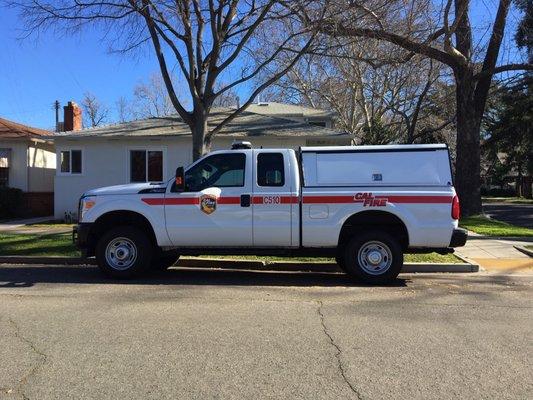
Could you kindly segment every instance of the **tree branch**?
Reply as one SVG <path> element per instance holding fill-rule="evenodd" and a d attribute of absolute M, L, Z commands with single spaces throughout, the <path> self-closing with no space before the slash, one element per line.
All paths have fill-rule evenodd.
<path fill-rule="evenodd" d="M 147 0 L 143 0 L 144 8 L 143 6 L 142 14 L 144 17 L 150 33 L 154 47 L 155 53 L 159 63 L 163 79 L 167 88 L 171 100 L 176 110 L 185 123 L 189 124 L 192 122 L 191 115 L 184 108 L 178 98 L 174 89 L 170 75 L 167 66 L 165 58 L 163 53 L 154 21 L 151 18 Z"/>
<path fill-rule="evenodd" d="M 325 24 L 319 25 L 318 30 L 323 33 L 327 34 L 334 37 L 363 37 L 372 39 L 388 41 L 414 53 L 421 54 L 441 62 L 455 69 L 461 65 L 461 60 L 457 57 L 433 47 L 425 43 L 416 42 L 408 38 L 388 31 L 363 28 L 359 28 L 347 27 L 330 21 Z"/>
<path fill-rule="evenodd" d="M 238 108 L 226 118 L 222 121 L 213 129 L 206 135 L 206 139 L 210 140 L 211 138 L 223 128 L 223 126 L 230 122 L 238 115 L 248 107 L 254 100 L 257 95 L 267 87 L 276 81 L 282 76 L 286 74 L 306 52 L 311 45 L 314 39 L 315 35 L 312 35 L 300 52 L 285 68 L 279 71 L 275 74 L 269 79 L 264 82 L 255 89 L 244 104 Z"/>

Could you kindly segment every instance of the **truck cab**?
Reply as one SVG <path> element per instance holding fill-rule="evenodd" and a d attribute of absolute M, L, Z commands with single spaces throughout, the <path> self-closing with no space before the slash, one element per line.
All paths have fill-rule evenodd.
<path fill-rule="evenodd" d="M 178 168 L 175 179 L 165 182 L 116 186 L 89 191 L 80 198 L 79 214 L 80 222 L 75 231 L 76 243 L 87 256 L 96 256 L 100 268 L 109 275 L 116 277 L 132 277 L 150 269 L 164 269 L 173 264 L 180 255 L 218 254 L 298 256 L 334 256 L 340 267 L 354 278 L 373 283 L 385 282 L 397 276 L 403 263 L 403 253 L 407 251 L 433 251 L 448 252 L 466 242 L 466 231 L 458 229 L 459 203 L 453 186 L 447 146 L 441 145 L 382 146 L 361 146 L 302 148 L 297 152 L 291 149 L 254 149 L 248 144 L 241 143 L 228 150 L 211 152 L 186 168 Z"/>

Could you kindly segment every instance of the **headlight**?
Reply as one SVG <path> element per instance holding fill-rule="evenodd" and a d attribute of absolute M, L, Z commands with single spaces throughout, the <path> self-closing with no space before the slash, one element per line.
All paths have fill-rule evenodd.
<path fill-rule="evenodd" d="M 88 211 L 95 205 L 96 201 L 96 196 L 86 196 L 88 197 L 83 197 L 80 199 L 79 216 L 80 223 L 83 219 L 87 211 Z"/>

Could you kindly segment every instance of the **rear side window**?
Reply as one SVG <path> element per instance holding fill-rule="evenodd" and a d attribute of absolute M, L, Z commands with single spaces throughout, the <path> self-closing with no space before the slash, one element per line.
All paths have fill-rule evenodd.
<path fill-rule="evenodd" d="M 285 182 L 284 175 L 284 165 L 283 154 L 279 153 L 260 153 L 257 158 L 257 182 L 258 186 L 269 187 L 275 187 L 284 186 Z"/>

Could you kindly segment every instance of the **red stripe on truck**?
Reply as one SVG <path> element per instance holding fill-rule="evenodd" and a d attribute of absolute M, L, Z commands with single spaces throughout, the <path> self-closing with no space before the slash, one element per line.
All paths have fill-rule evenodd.
<path fill-rule="evenodd" d="M 452 200 L 452 196 L 398 196 L 376 195 L 374 199 L 384 199 L 391 203 L 429 204 L 433 204 L 437 203 L 442 204 L 449 204 Z M 353 196 L 304 196 L 303 203 L 310 204 L 315 204 L 320 203 L 324 204 L 341 203 L 360 203 L 364 202 L 364 199 L 357 199 Z"/>
<path fill-rule="evenodd" d="M 199 205 L 199 197 L 184 197 L 182 198 L 141 198 L 142 201 L 149 205 Z"/>
<path fill-rule="evenodd" d="M 236 205 L 240 205 L 240 197 L 220 197 L 216 199 L 218 204 Z"/>
<path fill-rule="evenodd" d="M 452 196 L 376 196 L 376 198 L 382 198 L 387 199 L 388 202 L 395 203 L 401 203 L 422 204 L 433 204 L 437 203 L 442 204 L 449 204 L 452 200 Z"/>
<path fill-rule="evenodd" d="M 262 204 L 270 205 L 275 204 L 297 204 L 299 200 L 299 196 L 289 196 L 269 195 L 264 196 L 253 196 L 253 204 L 261 205 Z"/>
<path fill-rule="evenodd" d="M 411 196 L 407 195 L 403 196 L 398 196 L 376 195 L 374 199 L 383 199 L 390 203 L 403 204 L 451 204 L 453 196 Z M 349 196 L 303 196 L 303 203 L 308 204 L 343 204 L 364 203 L 365 199 L 358 199 L 351 195 Z M 141 200 L 149 205 L 199 205 L 199 197 L 184 197 L 182 198 L 142 198 Z M 298 196 L 280 196 L 272 195 L 270 196 L 253 196 L 253 204 L 260 205 L 293 204 L 297 204 L 299 200 Z M 227 196 L 217 198 L 218 204 L 225 205 L 240 205 L 240 196 Z"/>
<path fill-rule="evenodd" d="M 349 196 L 303 196 L 303 203 L 315 204 L 318 203 L 359 203 L 364 201 L 360 199 L 355 199 L 353 195 Z"/>

